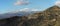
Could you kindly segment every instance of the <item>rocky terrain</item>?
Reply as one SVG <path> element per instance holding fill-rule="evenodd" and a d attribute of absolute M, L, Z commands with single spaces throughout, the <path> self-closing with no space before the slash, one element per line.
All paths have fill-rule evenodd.
<path fill-rule="evenodd" d="M 10 18 L 3 19 L 1 20 L 0 18 L 0 26 L 60 26 L 60 7 L 56 6 L 53 6 L 49 8 L 42 12 L 38 12 L 38 13 L 31 14 L 28 16 L 14 16 Z"/>

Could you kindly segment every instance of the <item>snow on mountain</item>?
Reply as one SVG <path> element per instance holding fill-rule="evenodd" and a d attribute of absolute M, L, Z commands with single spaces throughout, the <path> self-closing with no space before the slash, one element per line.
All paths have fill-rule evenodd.
<path fill-rule="evenodd" d="M 40 10 L 38 9 L 33 9 L 26 8 L 22 9 L 10 12 L 4 14 L 0 14 L 0 19 L 9 18 L 13 16 L 29 16 L 27 15 L 32 14 L 36 12 L 40 12 Z"/>
<path fill-rule="evenodd" d="M 31 11 L 40 11 L 40 9 L 36 9 L 32 8 L 34 9 L 25 8 L 24 9 L 20 9 L 20 11 L 30 12 Z"/>

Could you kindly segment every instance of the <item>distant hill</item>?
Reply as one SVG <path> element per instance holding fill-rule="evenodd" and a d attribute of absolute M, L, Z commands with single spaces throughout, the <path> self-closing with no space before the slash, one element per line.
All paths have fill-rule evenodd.
<path fill-rule="evenodd" d="M 4 14 L 0 14 L 0 19 L 11 18 L 9 17 L 18 16 L 27 16 L 31 14 L 41 12 L 39 11 L 29 11 L 31 12 L 27 11 L 28 12 L 23 11 L 19 11 L 17 12 L 9 12 Z"/>
<path fill-rule="evenodd" d="M 60 26 L 60 7 L 56 6 L 53 6 L 49 8 L 42 12 L 36 12 L 32 14 L 30 14 L 27 16 L 15 16 L 8 18 L 0 20 L 0 26 Z"/>

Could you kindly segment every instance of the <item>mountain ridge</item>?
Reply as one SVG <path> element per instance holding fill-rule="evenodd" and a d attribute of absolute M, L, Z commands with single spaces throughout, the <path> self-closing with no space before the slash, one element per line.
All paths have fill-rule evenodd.
<path fill-rule="evenodd" d="M 56 6 L 53 6 L 51 7 L 46 10 L 42 12 L 34 13 L 27 16 L 14 16 L 10 18 L 4 19 L 0 24 L 3 24 L 1 25 L 0 26 L 2 26 L 6 24 L 9 26 L 60 26 L 60 7 Z M 4 23 L 4 24 L 1 23 L 5 22 Z M 1 21 L 1 20 L 0 19 L 0 21 Z M 6 20 L 7 20 L 7 21 L 6 22 Z M 7 24 L 7 22 L 8 22 L 8 23 Z"/>

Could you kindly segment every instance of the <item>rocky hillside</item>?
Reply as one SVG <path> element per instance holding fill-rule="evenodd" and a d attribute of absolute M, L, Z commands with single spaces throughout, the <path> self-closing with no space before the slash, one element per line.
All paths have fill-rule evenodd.
<path fill-rule="evenodd" d="M 46 10 L 45 11 L 32 14 L 31 14 L 28 16 L 16 16 L 9 18 L 0 20 L 0 26 L 60 26 L 60 8 L 57 6 L 53 6 L 51 7 Z"/>

